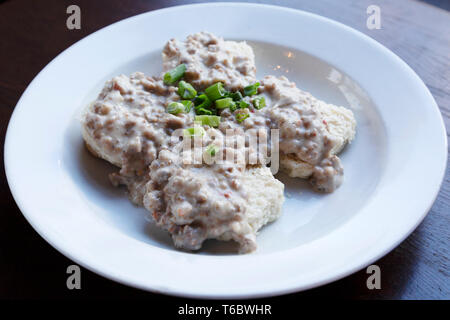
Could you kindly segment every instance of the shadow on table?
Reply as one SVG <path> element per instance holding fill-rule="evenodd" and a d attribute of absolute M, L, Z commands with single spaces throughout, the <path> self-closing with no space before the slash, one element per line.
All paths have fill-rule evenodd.
<path fill-rule="evenodd" d="M 450 11 L 450 1 L 446 0 L 418 0 L 425 3 L 432 5 L 445 10 Z"/>

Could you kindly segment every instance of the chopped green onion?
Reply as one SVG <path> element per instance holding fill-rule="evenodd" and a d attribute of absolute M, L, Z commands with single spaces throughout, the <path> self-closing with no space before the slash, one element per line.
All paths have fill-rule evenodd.
<path fill-rule="evenodd" d="M 182 81 L 179 82 L 178 87 L 178 94 L 184 99 L 192 99 L 197 95 L 197 91 L 194 89 L 192 85 L 182 80 Z"/>
<path fill-rule="evenodd" d="M 221 117 L 220 116 L 210 115 L 199 115 L 194 117 L 196 122 L 198 121 L 201 122 L 201 125 L 207 125 L 211 127 L 217 127 L 219 126 Z"/>
<path fill-rule="evenodd" d="M 194 99 L 194 102 L 196 114 L 203 115 L 212 115 L 214 111 L 210 109 L 210 108 L 212 104 L 211 100 L 204 94 L 201 94 Z"/>
<path fill-rule="evenodd" d="M 242 122 L 246 119 L 251 115 L 249 113 L 245 113 L 239 112 L 240 113 L 236 113 L 235 117 L 239 124 L 240 123 Z"/>
<path fill-rule="evenodd" d="M 265 107 L 266 105 L 265 98 L 262 96 L 258 96 L 253 99 L 252 102 L 255 108 L 259 110 Z"/>
<path fill-rule="evenodd" d="M 167 112 L 172 114 L 176 114 L 185 112 L 185 107 L 182 103 L 176 102 L 172 102 L 168 105 L 167 110 Z"/>
<path fill-rule="evenodd" d="M 197 126 L 199 127 L 194 127 L 188 128 L 183 130 L 184 136 L 188 137 L 199 136 L 203 136 L 205 133 L 205 129 L 204 131 L 203 127 Z"/>
<path fill-rule="evenodd" d="M 239 103 L 239 107 L 242 109 L 248 108 L 250 105 L 249 103 L 243 100 L 242 99 Z"/>
<path fill-rule="evenodd" d="M 185 64 L 181 64 L 169 71 L 164 74 L 164 83 L 168 85 L 172 85 L 173 84 L 183 77 L 186 70 L 186 66 Z"/>
<path fill-rule="evenodd" d="M 257 82 L 253 84 L 248 86 L 244 87 L 244 95 L 247 96 L 251 96 L 257 94 L 257 89 L 261 83 Z"/>
<path fill-rule="evenodd" d="M 194 104 L 192 101 L 188 100 L 183 100 L 180 102 L 184 105 L 185 109 L 185 112 L 188 113 L 189 113 L 192 108 Z"/>
<path fill-rule="evenodd" d="M 221 98 L 223 99 L 216 100 L 215 103 L 216 109 L 223 109 L 228 108 L 236 105 L 232 98 Z"/>
<path fill-rule="evenodd" d="M 238 101 L 242 100 L 243 97 L 240 91 L 236 91 L 238 92 L 229 93 L 228 96 L 229 97 L 233 99 L 233 101 Z"/>
<path fill-rule="evenodd" d="M 215 154 L 219 151 L 219 147 L 215 145 L 211 144 L 206 148 L 205 152 L 211 156 L 215 156 Z"/>
<path fill-rule="evenodd" d="M 203 115 L 213 115 L 213 112 L 215 115 L 215 111 L 214 113 L 213 110 L 202 108 L 196 108 L 195 110 L 196 114 Z"/>
<path fill-rule="evenodd" d="M 237 105 L 234 101 L 233 104 L 229 106 L 230 111 L 233 112 L 237 109 Z"/>
<path fill-rule="evenodd" d="M 216 100 L 224 97 L 226 93 L 226 91 L 223 87 L 223 84 L 220 82 L 218 82 L 205 89 L 205 93 L 211 101 L 215 101 Z"/>
<path fill-rule="evenodd" d="M 206 94 L 202 94 L 195 97 L 194 102 L 195 107 L 196 105 L 196 109 L 199 108 L 208 108 L 210 107 L 212 103 L 211 101 Z"/>

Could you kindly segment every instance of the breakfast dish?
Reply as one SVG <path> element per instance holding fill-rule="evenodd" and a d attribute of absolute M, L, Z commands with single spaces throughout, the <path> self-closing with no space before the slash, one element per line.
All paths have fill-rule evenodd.
<path fill-rule="evenodd" d="M 435 200 L 444 177 L 448 155 L 446 132 L 438 106 L 423 81 L 402 59 L 366 35 L 335 21 L 306 12 L 286 8 L 248 3 L 214 3 L 173 7 L 149 12 L 110 25 L 77 42 L 48 64 L 27 87 L 17 104 L 8 126 L 4 149 L 5 172 L 12 195 L 24 217 L 38 234 L 59 252 L 77 264 L 113 281 L 148 291 L 190 298 L 215 299 L 260 298 L 306 290 L 335 281 L 363 269 L 398 246 L 423 220 Z M 120 174 L 122 159 L 119 151 L 110 152 L 94 138 L 93 130 L 89 128 L 87 137 L 92 137 L 99 156 L 114 156 L 115 164 L 90 156 L 80 132 L 85 127 L 80 118 L 85 107 L 101 100 L 98 96 L 107 81 L 123 73 L 129 79 L 134 71 L 145 71 L 146 76 L 162 77 L 161 52 L 169 39 L 175 37 L 181 40 L 203 29 L 211 30 L 227 39 L 246 39 L 254 51 L 257 70 L 255 81 L 261 83 L 265 75 L 285 76 L 299 88 L 324 101 L 351 109 L 358 123 L 356 138 L 338 154 L 344 168 L 344 182 L 332 193 L 324 195 L 309 188 L 310 171 L 302 171 L 303 162 L 290 153 L 296 174 L 305 173 L 303 178 L 290 178 L 282 172 L 274 176 L 284 184 L 285 197 L 281 216 L 273 223 L 262 228 L 257 236 L 258 249 L 251 254 L 235 255 L 239 248 L 233 241 L 205 241 L 197 254 L 174 249 L 170 233 L 156 223 L 144 207 L 134 208 L 132 202 L 124 196 L 124 188 L 114 188 L 107 177 L 111 173 L 136 185 L 130 189 L 138 189 L 145 179 Z M 337 110 L 324 108 L 328 133 L 347 139 L 350 121 Z M 262 185 L 252 186 L 249 201 L 261 199 Z M 242 124 L 255 120 L 257 113 L 271 106 L 267 105 L 259 110 L 254 110 Z M 108 88 L 117 98 L 121 112 L 132 107 L 123 102 Z M 195 128 L 196 109 L 186 115 L 195 119 L 187 128 Z M 272 21 L 280 28 L 273 28 L 273 23 L 259 23 L 256 28 L 254 21 Z M 222 124 L 229 109 L 218 113 Z M 166 127 L 152 128 L 161 136 Z M 166 121 L 186 116 L 170 114 Z M 154 144 L 142 138 L 141 145 L 158 146 Z M 211 128 L 222 132 L 220 127 L 203 127 L 206 133 Z M 279 171 L 285 170 L 281 153 Z M 242 97 L 250 101 L 262 92 L 254 96 Z M 119 150 L 127 149 L 115 141 Z M 176 23 L 187 18 L 190 23 Z"/>
<path fill-rule="evenodd" d="M 88 149 L 95 155 L 121 168 L 109 177 L 114 185 L 126 185 L 132 202 L 147 209 L 156 225 L 169 232 L 176 247 L 191 250 L 199 250 L 206 239 L 233 240 L 239 244 L 239 252 L 246 253 L 256 250 L 256 234 L 261 227 L 279 217 L 284 199 L 284 185 L 276 179 L 267 165 L 279 160 L 279 167 L 293 177 L 308 179 L 314 189 L 323 192 L 333 192 L 343 182 L 343 167 L 337 155 L 355 136 L 356 122 L 352 112 L 345 108 L 328 104 L 299 89 L 285 77 L 266 76 L 257 81 L 254 55 L 250 46 L 243 42 L 227 41 L 210 33 L 201 32 L 190 36 L 184 41 L 171 39 L 163 49 L 163 75 L 156 77 L 137 72 L 130 76 L 120 75 L 107 82 L 96 100 L 87 107 L 83 115 L 82 134 Z M 257 146 L 250 142 L 254 133 L 259 133 Z M 200 161 L 195 161 L 195 154 L 200 155 Z"/>
<path fill-rule="evenodd" d="M 222 136 L 219 130 L 208 129 L 202 139 L 202 144 L 187 152 L 176 150 L 183 145 L 179 144 L 172 150 L 162 150 L 157 159 L 150 166 L 150 179 L 144 194 L 144 207 L 151 212 L 157 225 L 169 231 L 176 247 L 194 250 L 199 249 L 205 239 L 233 240 L 240 244 L 239 251 L 243 253 L 254 251 L 256 247 L 256 232 L 267 223 L 273 221 L 281 215 L 281 207 L 284 200 L 283 193 L 284 188 L 283 184 L 274 178 L 269 168 L 262 165 L 246 168 L 245 163 L 224 160 L 221 164 L 187 164 L 182 160 L 186 153 L 195 153 L 197 148 L 208 150 L 206 146 L 215 146 L 217 154 L 232 154 L 244 152 L 244 148 L 232 148 L 220 145 L 212 137 Z"/>
<path fill-rule="evenodd" d="M 186 71 L 184 78 L 196 88 L 202 90 L 211 85 L 217 82 L 221 82 L 225 85 L 226 89 L 233 90 L 239 90 L 256 81 L 256 74 L 255 57 L 252 48 L 244 42 L 226 41 L 222 38 L 208 32 L 201 32 L 189 36 L 183 41 L 175 39 L 169 40 L 162 51 L 163 69 L 166 73 L 181 64 L 186 64 Z"/>

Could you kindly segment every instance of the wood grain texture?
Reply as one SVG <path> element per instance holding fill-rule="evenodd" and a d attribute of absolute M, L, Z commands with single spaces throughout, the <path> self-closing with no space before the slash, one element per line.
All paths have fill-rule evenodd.
<path fill-rule="evenodd" d="M 136 14 L 164 7 L 201 1 L 186 1 L 164 0 L 153 1 L 135 0 L 77 0 L 47 0 L 35 1 L 16 0 L 0 2 L 0 107 L 0 135 L 2 139 L 2 153 L 7 124 L 15 105 L 28 84 L 44 66 L 63 50 L 83 37 L 109 24 Z M 386 0 L 304 1 L 257 1 L 305 10 L 339 21 L 365 33 L 390 49 L 410 65 L 425 82 L 439 105 L 448 133 L 450 124 L 450 13 L 426 3 L 412 0 L 390 1 Z M 450 171 L 447 166 L 446 176 L 440 192 L 427 217 L 411 236 L 393 251 L 377 262 L 382 271 L 382 290 L 368 290 L 366 286 L 367 275 L 364 270 L 334 283 L 305 292 L 283 296 L 283 300 L 294 302 L 298 299 L 330 297 L 336 298 L 387 299 L 450 299 L 450 269 L 449 265 L 450 221 Z M 68 291 L 65 285 L 66 277 L 65 270 L 72 262 L 60 254 L 44 241 L 23 218 L 10 193 L 6 180 L 2 160 L 0 175 L 0 298 L 103 298 L 107 297 L 124 298 L 148 298 L 155 302 L 181 302 L 177 299 L 140 291 L 114 283 L 83 269 L 82 291 Z M 69 31 L 66 27 L 66 7 L 72 4 L 78 4 L 82 11 L 82 30 Z M 371 3 L 381 7 L 382 30 L 371 30 L 366 29 L 366 9 Z"/>

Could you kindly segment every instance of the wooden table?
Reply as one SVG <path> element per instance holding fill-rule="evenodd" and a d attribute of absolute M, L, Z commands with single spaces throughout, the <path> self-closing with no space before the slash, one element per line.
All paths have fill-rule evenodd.
<path fill-rule="evenodd" d="M 47 0 L 35 1 L 16 0 L 0 2 L 0 127 L 3 146 L 8 120 L 19 98 L 29 83 L 43 67 L 62 51 L 83 37 L 111 23 L 140 13 L 164 7 L 201 1 L 185 1 L 163 0 L 154 1 L 134 0 Z M 384 0 L 350 1 L 293 1 L 277 0 L 277 4 L 313 12 L 341 22 L 361 31 L 379 41 L 406 61 L 425 82 L 439 105 L 448 131 L 450 122 L 450 12 L 426 3 L 413 0 L 392 1 Z M 446 177 L 436 201 L 428 215 L 412 235 L 393 251 L 377 262 L 381 269 L 382 290 L 368 290 L 366 286 L 367 274 L 364 270 L 334 283 L 309 291 L 282 297 L 285 301 L 294 301 L 299 298 L 320 297 L 379 299 L 450 299 L 449 241 L 450 237 L 450 173 L 448 169 Z M 120 285 L 96 275 L 86 270 L 82 270 L 82 290 L 69 291 L 66 287 L 66 267 L 73 263 L 54 249 L 41 238 L 24 219 L 11 196 L 5 177 L 3 160 L 1 161 L 0 198 L 0 298 L 65 298 L 142 297 L 158 301 L 178 303 L 182 300 L 141 291 Z M 81 30 L 69 31 L 66 27 L 66 7 L 76 3 L 82 11 Z M 366 26 L 366 8 L 373 3 L 381 8 L 381 30 L 368 30 Z M 431 4 L 437 2 L 449 10 L 447 1 L 430 0 Z M 257 1 L 270 4 L 276 1 Z"/>

